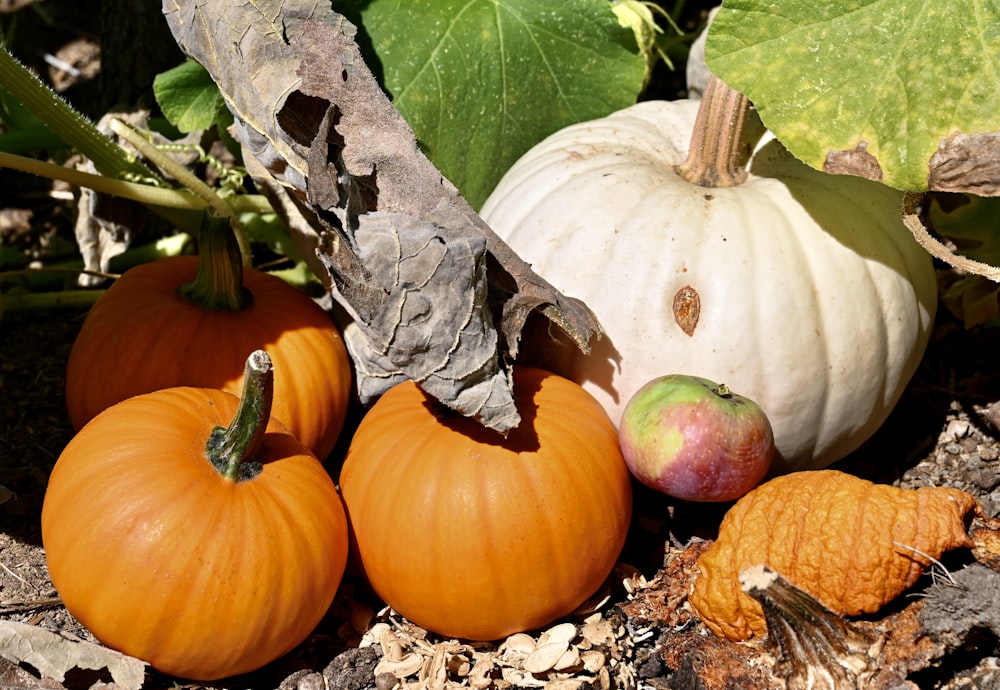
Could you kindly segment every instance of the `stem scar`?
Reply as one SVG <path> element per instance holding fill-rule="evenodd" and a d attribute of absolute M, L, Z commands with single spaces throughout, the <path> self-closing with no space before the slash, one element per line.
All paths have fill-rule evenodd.
<path fill-rule="evenodd" d="M 700 317 L 700 296 L 694 288 L 688 285 L 683 287 L 674 295 L 672 309 L 675 321 L 688 336 L 692 336 L 694 332 Z"/>

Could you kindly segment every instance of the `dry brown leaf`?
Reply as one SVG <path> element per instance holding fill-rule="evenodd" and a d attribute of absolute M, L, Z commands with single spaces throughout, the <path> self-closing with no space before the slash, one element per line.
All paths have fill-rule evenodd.
<path fill-rule="evenodd" d="M 41 675 L 62 682 L 67 672 L 74 668 L 96 670 L 107 669 L 115 683 L 124 690 L 139 690 L 144 682 L 146 663 L 100 645 L 80 640 L 73 640 L 39 627 L 17 622 L 0 620 L 0 657 L 15 663 L 25 663 L 34 667 Z"/>
<path fill-rule="evenodd" d="M 236 121 L 236 130 L 247 159 L 255 158 L 263 172 L 254 180 L 290 218 L 313 270 L 336 286 L 336 296 L 355 321 L 346 338 L 357 367 L 362 402 L 369 402 L 405 378 L 413 379 L 429 395 L 501 432 L 520 422 L 511 391 L 510 365 L 529 314 L 537 309 L 556 323 L 583 349 L 601 329 L 587 307 L 558 293 L 497 237 L 420 150 L 412 130 L 390 102 L 366 66 L 354 38 L 357 29 L 341 15 L 313 0 L 269 0 L 237 4 L 224 0 L 162 1 L 169 26 L 182 49 L 205 66 L 218 85 Z"/>

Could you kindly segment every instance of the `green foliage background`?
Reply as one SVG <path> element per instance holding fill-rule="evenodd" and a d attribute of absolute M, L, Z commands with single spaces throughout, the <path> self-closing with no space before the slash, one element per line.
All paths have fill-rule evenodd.
<path fill-rule="evenodd" d="M 360 27 L 360 46 L 388 94 L 410 124 L 429 157 L 478 209 L 510 165 L 535 143 L 556 130 L 576 122 L 601 117 L 635 102 L 641 88 L 646 64 L 631 29 L 621 28 L 608 0 L 373 0 L 369 2 L 351 0 L 334 5 Z"/>

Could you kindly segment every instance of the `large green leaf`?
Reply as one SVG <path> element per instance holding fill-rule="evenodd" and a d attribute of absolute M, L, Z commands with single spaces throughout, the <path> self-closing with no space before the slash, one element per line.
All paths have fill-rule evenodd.
<path fill-rule="evenodd" d="M 999 194 L 1000 142 L 1000 2 L 990 0 L 725 0 L 708 33 L 706 63 L 723 81 L 745 93 L 758 109 L 762 120 L 794 154 L 815 168 L 866 175 L 906 191 L 940 189 Z"/>
<path fill-rule="evenodd" d="M 457 186 L 472 205 L 478 208 L 510 165 L 531 146 L 563 126 L 603 116 L 635 102 L 642 85 L 645 62 L 631 30 L 620 27 L 608 0 L 375 0 L 362 4 L 359 21 L 377 56 L 383 84 L 433 162 Z M 357 17 L 356 3 L 334 3 L 338 10 Z"/>

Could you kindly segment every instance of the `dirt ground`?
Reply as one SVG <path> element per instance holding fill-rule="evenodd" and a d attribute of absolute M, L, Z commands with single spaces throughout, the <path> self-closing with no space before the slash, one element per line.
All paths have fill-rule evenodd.
<path fill-rule="evenodd" d="M 413 626 L 382 605 L 357 577 L 348 576 L 326 618 L 310 638 L 291 653 L 252 674 L 211 684 L 219 688 L 273 689 L 432 687 L 523 688 L 672 688 L 676 690 L 785 687 L 776 674 L 782 654 L 765 644 L 734 644 L 715 639 L 691 613 L 683 598 L 693 573 L 693 560 L 714 534 L 727 505 L 683 504 L 638 488 L 632 530 L 619 566 L 588 606 L 547 629 L 483 645 L 443 639 Z M 86 311 L 72 308 L 49 311 L 9 312 L 0 315 L 0 688 L 88 688 L 117 681 L 107 669 L 72 669 L 54 678 L 12 652 L 4 623 L 22 623 L 54 632 L 71 644 L 94 639 L 61 605 L 47 574 L 38 523 L 48 474 L 72 434 L 63 402 L 65 363 Z M 977 497 L 987 519 L 1000 515 L 1000 373 L 996 363 L 1000 327 L 967 328 L 942 308 L 926 356 L 897 408 L 878 434 L 837 468 L 876 481 L 904 487 L 953 486 Z M 851 623 L 881 642 L 881 651 L 870 653 L 875 667 L 857 686 L 870 690 L 999 688 L 1000 582 L 990 558 L 964 549 L 951 553 L 909 593 L 883 611 Z M 72 208 L 66 197 L 23 177 L 0 172 L 0 231 L 4 244 L 49 262 L 72 255 Z M 87 31 L 68 32 L 69 20 L 50 39 L 58 41 L 61 59 L 94 66 L 93 45 Z M 141 688 L 206 687 L 147 670 Z M 562 656 L 540 666 L 538 649 L 561 645 Z"/>

